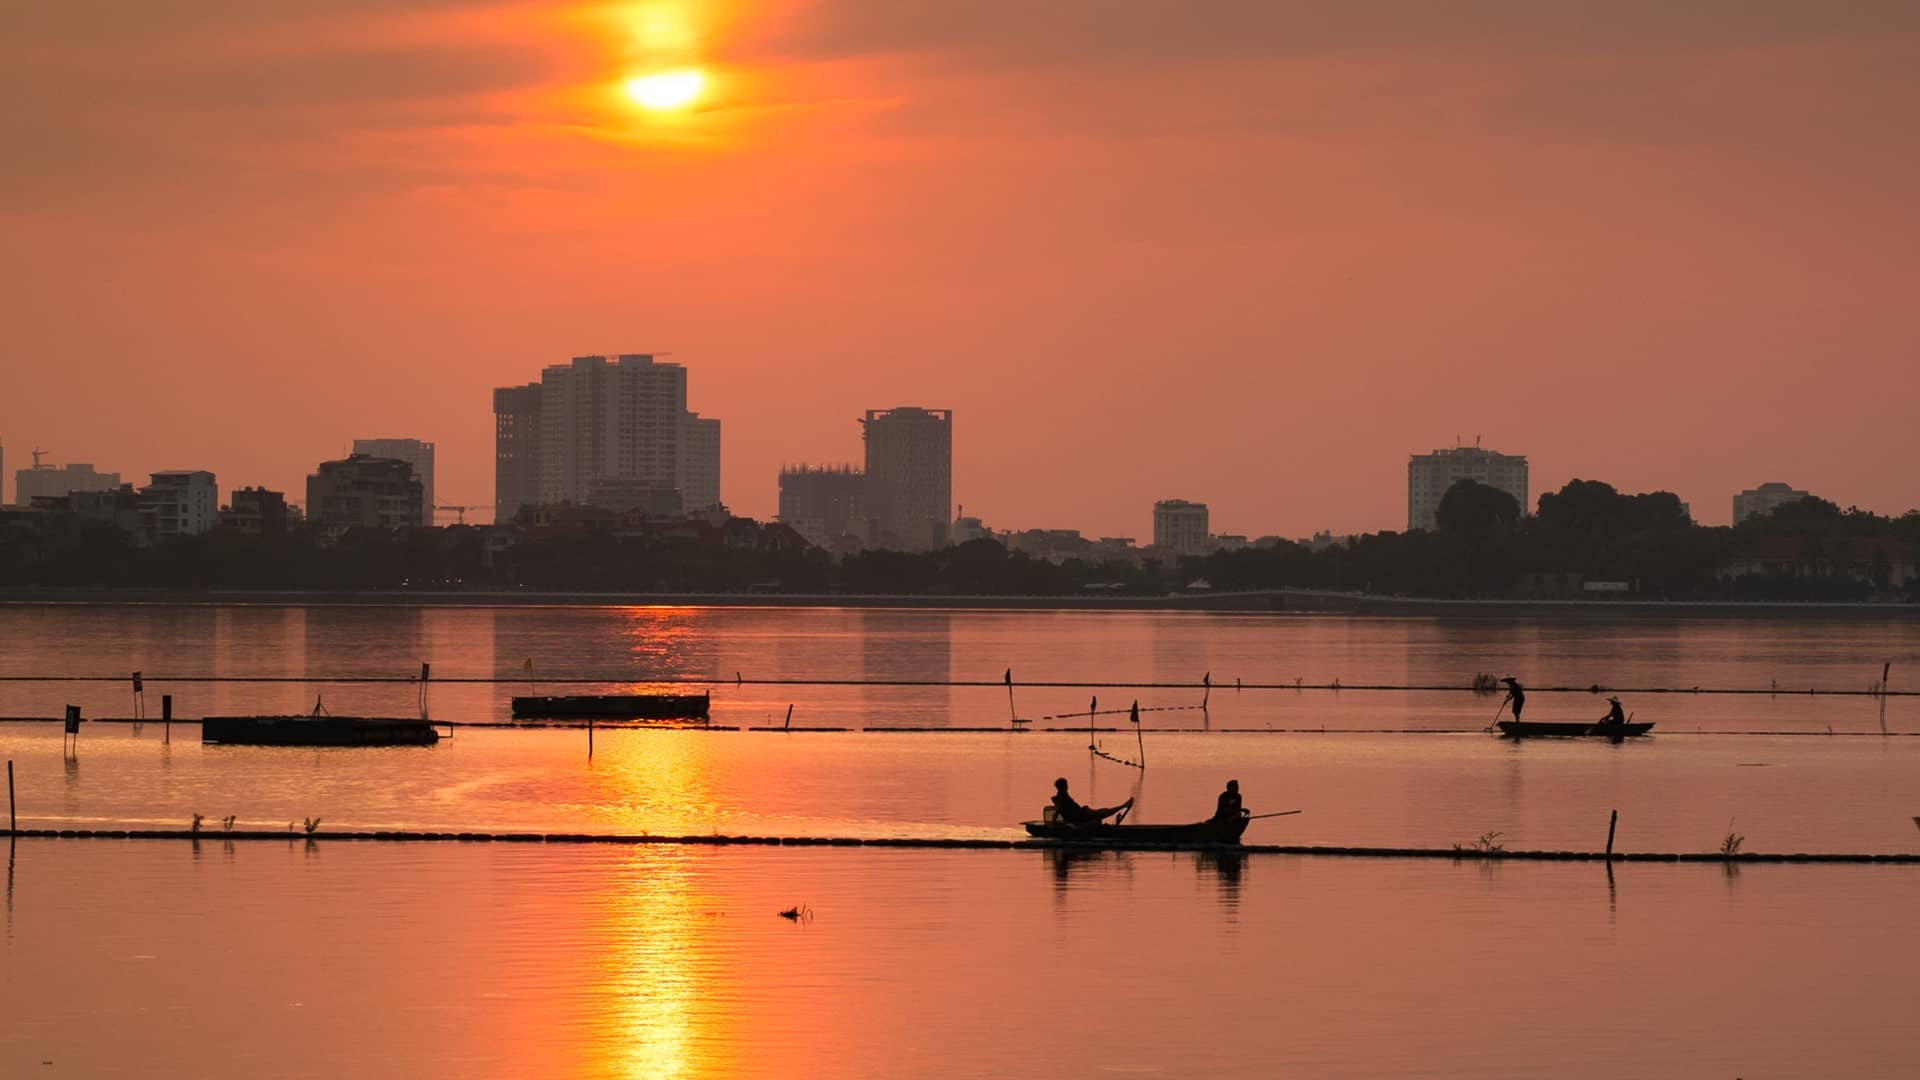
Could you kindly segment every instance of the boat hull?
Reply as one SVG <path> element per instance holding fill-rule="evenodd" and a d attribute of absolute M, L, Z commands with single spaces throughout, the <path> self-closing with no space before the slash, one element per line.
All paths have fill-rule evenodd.
<path fill-rule="evenodd" d="M 710 697 L 707 693 L 685 694 L 586 695 L 513 697 L 512 714 L 515 719 L 659 719 L 705 720 L 709 717 Z"/>
<path fill-rule="evenodd" d="M 1497 726 L 1504 735 L 1515 738 L 1528 737 L 1584 737 L 1617 738 L 1644 735 L 1653 726 L 1653 722 L 1639 722 L 1616 725 L 1600 723 L 1500 721 Z"/>
<path fill-rule="evenodd" d="M 1178 844 L 1185 845 L 1212 844 L 1238 844 L 1249 822 L 1246 817 L 1221 820 L 1210 820 L 1188 824 L 1101 824 L 1078 826 L 1042 821 L 1030 821 L 1022 823 L 1029 835 L 1037 838 L 1094 843 L 1113 846 Z"/>

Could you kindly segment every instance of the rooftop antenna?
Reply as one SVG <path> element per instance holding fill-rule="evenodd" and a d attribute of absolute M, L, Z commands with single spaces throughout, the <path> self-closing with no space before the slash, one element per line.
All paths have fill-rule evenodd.
<path fill-rule="evenodd" d="M 33 459 L 33 468 L 38 469 L 42 468 L 41 459 L 46 452 L 37 447 L 30 452 Z"/>

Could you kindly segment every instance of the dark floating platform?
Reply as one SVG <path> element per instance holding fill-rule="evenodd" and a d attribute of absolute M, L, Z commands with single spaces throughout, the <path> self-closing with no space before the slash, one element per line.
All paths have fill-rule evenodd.
<path fill-rule="evenodd" d="M 659 694 L 529 696 L 512 698 L 513 719 L 600 719 L 707 720 L 710 714 L 710 694 L 703 692 L 699 694 Z"/>
<path fill-rule="evenodd" d="M 441 737 L 434 724 L 426 720 L 340 716 L 251 716 L 217 717 L 208 716 L 201 721 L 203 743 L 267 746 L 321 746 L 348 747 L 433 745 Z"/>

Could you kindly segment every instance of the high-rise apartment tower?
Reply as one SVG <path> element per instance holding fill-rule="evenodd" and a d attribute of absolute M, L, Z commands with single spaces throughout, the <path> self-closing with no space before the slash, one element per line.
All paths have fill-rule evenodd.
<path fill-rule="evenodd" d="M 1483 449 L 1476 445 L 1471 447 L 1461 446 L 1410 456 L 1408 471 L 1408 530 L 1436 530 L 1438 508 L 1448 489 L 1459 480 L 1470 479 L 1506 492 L 1515 498 L 1523 515 L 1529 512 L 1528 493 L 1528 465 L 1525 456 L 1505 454 Z"/>
<path fill-rule="evenodd" d="M 905 406 L 883 410 L 868 410 L 862 421 L 866 453 L 865 511 L 869 520 L 869 539 L 875 546 L 904 551 L 927 551 L 948 545 L 952 511 L 952 411 Z"/>
<path fill-rule="evenodd" d="M 657 361 L 647 353 L 613 356 L 585 356 L 543 369 L 540 382 L 495 390 L 496 444 L 496 520 L 511 520 L 521 506 L 614 499 L 632 505 L 657 505 L 663 495 L 691 511 L 719 504 L 719 421 L 687 411 L 687 371 L 682 365 Z"/>

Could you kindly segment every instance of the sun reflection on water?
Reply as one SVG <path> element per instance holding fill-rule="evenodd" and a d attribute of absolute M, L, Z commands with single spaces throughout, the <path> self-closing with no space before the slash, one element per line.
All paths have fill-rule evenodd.
<path fill-rule="evenodd" d="M 622 634 L 630 656 L 658 678 L 702 674 L 692 669 L 690 650 L 696 639 L 695 623 L 700 613 L 694 608 L 663 606 L 632 607 L 621 608 Z"/>
<path fill-rule="evenodd" d="M 717 958 L 702 924 L 719 915 L 699 872 L 697 854 L 681 848 L 661 847 L 633 851 L 616 873 L 608 874 L 606 889 L 596 897 L 600 919 L 594 939 L 607 943 L 608 952 L 595 981 L 593 998 L 605 1002 L 614 1014 L 605 1039 L 596 1045 L 594 1075 L 635 1078 L 686 1078 L 729 1074 L 731 1056 L 727 1051 Z"/>

